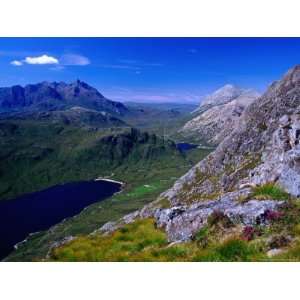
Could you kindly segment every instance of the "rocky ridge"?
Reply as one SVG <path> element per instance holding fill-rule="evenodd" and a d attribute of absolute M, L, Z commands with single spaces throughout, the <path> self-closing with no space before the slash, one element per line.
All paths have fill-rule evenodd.
<path fill-rule="evenodd" d="M 40 111 L 59 110 L 72 107 L 73 106 L 81 106 L 87 108 L 106 112 L 117 115 L 122 115 L 128 111 L 128 110 L 122 103 L 113 101 L 106 98 L 96 89 L 84 82 L 79 80 L 71 83 L 59 82 L 43 82 L 35 84 L 30 84 L 23 87 L 18 85 L 10 87 L 0 88 L 0 112 L 33 111 Z"/>
<path fill-rule="evenodd" d="M 203 100 L 200 105 L 194 112 L 195 113 L 200 113 L 212 107 L 225 104 L 229 102 L 243 94 L 246 90 L 242 89 L 239 88 L 231 84 L 226 84 L 226 85 L 220 88 L 211 94 L 207 95 Z"/>
<path fill-rule="evenodd" d="M 217 145 L 227 137 L 235 128 L 239 126 L 239 121 L 242 114 L 246 107 L 254 101 L 259 95 L 255 90 L 243 90 L 230 85 L 227 85 L 221 89 L 220 89 L 204 100 L 200 107 L 195 112 L 197 115 L 183 126 L 179 131 L 181 133 L 185 136 L 192 136 L 204 139 L 211 144 Z"/>

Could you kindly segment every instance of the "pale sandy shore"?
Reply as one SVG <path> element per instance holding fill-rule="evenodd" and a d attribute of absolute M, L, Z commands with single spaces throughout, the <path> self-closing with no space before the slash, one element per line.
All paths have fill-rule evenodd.
<path fill-rule="evenodd" d="M 118 181 L 111 179 L 99 177 L 93 180 L 98 181 L 104 181 L 116 183 L 123 185 L 126 183 L 119 181 Z"/>

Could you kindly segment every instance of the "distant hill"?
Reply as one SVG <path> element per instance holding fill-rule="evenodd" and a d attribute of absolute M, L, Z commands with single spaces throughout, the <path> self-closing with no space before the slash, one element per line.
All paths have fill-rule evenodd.
<path fill-rule="evenodd" d="M 155 103 L 145 102 L 146 103 L 128 101 L 123 103 L 129 108 L 133 108 L 141 110 L 149 109 L 163 111 L 177 111 L 183 113 L 188 113 L 194 111 L 198 106 L 197 104 L 189 103 L 163 102 L 159 103 Z"/>
<path fill-rule="evenodd" d="M 65 110 L 43 111 L 36 111 L 22 112 L 10 114 L 5 113 L 0 116 L 0 120 L 26 120 L 43 121 L 47 121 L 53 123 L 62 123 L 65 125 L 71 125 L 81 127 L 86 127 L 97 130 L 101 128 L 122 127 L 126 127 L 130 126 L 123 121 L 108 113 L 85 108 L 79 106 L 75 106 Z"/>
<path fill-rule="evenodd" d="M 92 130 L 88 127 L 79 127 L 59 121 L 50 123 L 47 117 L 42 120 L 24 119 L 0 120 L 0 127 L 0 199 L 11 198 L 17 195 L 42 189 L 54 185 L 72 181 L 93 179 L 99 176 L 109 176 L 113 173 L 118 178 L 129 178 L 135 174 L 149 168 L 149 172 L 164 166 L 173 161 L 185 162 L 184 154 L 178 151 L 174 142 L 165 140 L 157 136 L 131 128 L 103 128 L 99 130 Z M 155 168 L 150 166 L 156 164 Z"/>
<path fill-rule="evenodd" d="M 165 135 L 177 139 L 173 134 L 177 132 L 177 130 L 183 126 L 190 114 L 198 105 L 193 104 L 175 103 L 146 103 L 128 102 L 124 102 L 129 111 L 122 119 L 127 123 L 135 127 L 155 133 L 161 135 Z"/>
<path fill-rule="evenodd" d="M 75 106 L 80 106 L 86 108 L 109 113 L 113 115 L 120 116 L 124 115 L 128 110 L 125 105 L 119 102 L 112 101 L 106 98 L 96 89 L 84 82 L 78 80 L 72 83 L 56 82 L 43 82 L 35 84 L 30 84 L 23 87 L 18 85 L 10 87 L 0 88 L 0 112 L 34 111 L 63 110 Z"/>

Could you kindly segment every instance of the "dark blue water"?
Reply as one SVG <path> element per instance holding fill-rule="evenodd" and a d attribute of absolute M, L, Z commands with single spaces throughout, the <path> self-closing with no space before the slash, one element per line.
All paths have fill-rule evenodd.
<path fill-rule="evenodd" d="M 183 142 L 179 143 L 177 143 L 177 149 L 179 149 L 181 151 L 187 151 L 198 147 L 198 145 L 196 144 L 194 144 Z"/>
<path fill-rule="evenodd" d="M 7 256 L 13 250 L 13 246 L 17 243 L 22 241 L 31 233 L 48 229 L 53 225 L 58 223 L 67 217 L 71 217 L 77 214 L 90 204 L 103 200 L 121 190 L 121 184 L 103 181 L 84 181 L 82 182 L 77 182 L 60 185 L 49 188 L 42 191 L 24 195 L 12 200 L 0 201 L 0 260 Z"/>

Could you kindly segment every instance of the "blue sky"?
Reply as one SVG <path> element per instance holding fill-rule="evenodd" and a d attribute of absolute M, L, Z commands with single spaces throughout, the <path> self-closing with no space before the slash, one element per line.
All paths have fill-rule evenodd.
<path fill-rule="evenodd" d="M 44 81 L 64 81 L 69 82 L 79 79 L 85 81 L 96 88 L 107 97 L 113 100 L 124 101 L 165 102 L 199 102 L 202 97 L 225 84 L 232 83 L 244 88 L 254 88 L 262 93 L 271 82 L 278 79 L 291 67 L 300 63 L 300 39 L 286 38 L 0 38 L 0 86 L 22 85 Z"/>

